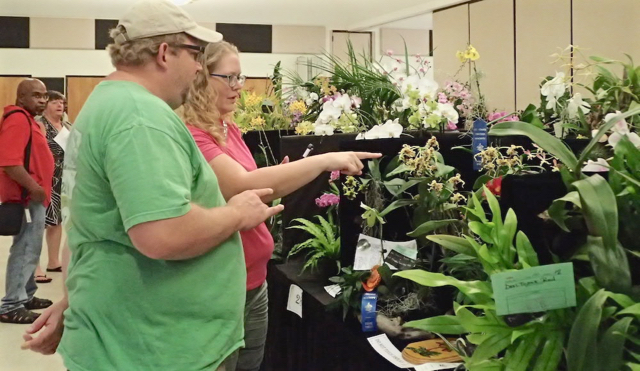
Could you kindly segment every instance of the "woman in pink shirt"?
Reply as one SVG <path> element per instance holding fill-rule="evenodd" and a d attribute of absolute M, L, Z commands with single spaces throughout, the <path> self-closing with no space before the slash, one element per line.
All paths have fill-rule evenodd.
<path fill-rule="evenodd" d="M 192 86 L 188 100 L 183 107 L 182 116 L 201 151 L 216 173 L 223 196 L 227 199 L 248 189 L 272 188 L 274 193 L 263 200 L 268 202 L 291 193 L 314 179 L 323 172 L 337 170 L 350 175 L 360 174 L 363 167 L 362 159 L 378 158 L 381 154 L 349 152 L 337 152 L 313 156 L 294 162 L 258 169 L 250 151 L 242 139 L 240 131 L 231 119 L 246 76 L 242 76 L 237 47 L 225 41 L 208 45 L 204 54 L 203 70 Z M 266 282 L 267 264 L 274 248 L 274 241 L 264 223 L 253 229 L 241 232 L 247 271 L 247 293 L 245 309 L 245 347 L 239 351 L 236 370 L 258 370 L 262 361 L 267 332 L 268 302 Z M 233 362 L 225 364 L 233 371 Z"/>

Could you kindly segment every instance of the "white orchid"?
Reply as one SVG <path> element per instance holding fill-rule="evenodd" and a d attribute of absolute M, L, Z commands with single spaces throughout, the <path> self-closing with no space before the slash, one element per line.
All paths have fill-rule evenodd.
<path fill-rule="evenodd" d="M 316 122 L 316 124 L 327 124 L 338 120 L 342 114 L 342 110 L 339 104 L 334 104 L 334 101 L 326 101 L 323 105 L 320 113 Z"/>
<path fill-rule="evenodd" d="M 305 102 L 307 106 L 311 106 L 314 102 L 318 101 L 319 97 L 317 93 L 313 92 L 311 92 Z"/>
<path fill-rule="evenodd" d="M 351 99 L 348 94 L 341 94 L 343 95 L 339 95 L 333 100 L 333 104 L 336 108 L 337 107 L 343 111 L 345 113 L 349 114 L 352 112 L 351 107 L 352 107 L 352 103 Z"/>
<path fill-rule="evenodd" d="M 586 165 L 582 168 L 582 172 L 608 172 L 609 170 L 608 164 L 606 160 L 602 158 L 598 158 L 597 161 L 588 160 Z"/>
<path fill-rule="evenodd" d="M 567 111 L 569 118 L 574 119 L 578 114 L 578 110 L 581 110 L 583 114 L 589 113 L 590 105 L 582 100 L 581 93 L 575 93 L 573 97 L 568 100 Z"/>
<path fill-rule="evenodd" d="M 551 80 L 546 82 L 541 88 L 541 94 L 546 97 L 547 101 L 546 109 L 554 109 L 556 105 L 558 99 L 564 95 L 569 85 L 565 83 L 565 74 L 562 72 L 556 72 L 556 76 Z"/>
<path fill-rule="evenodd" d="M 328 136 L 330 136 L 334 134 L 334 127 L 328 124 L 320 124 L 316 123 L 314 126 L 314 131 L 315 135 Z"/>
<path fill-rule="evenodd" d="M 436 97 L 437 91 L 439 87 L 438 83 L 432 79 L 425 76 L 421 76 L 418 74 L 412 74 L 405 79 L 402 83 L 401 91 L 406 95 L 411 91 L 418 91 L 421 98 L 433 99 Z"/>
<path fill-rule="evenodd" d="M 403 128 L 401 124 L 399 124 L 399 118 L 394 120 L 387 120 L 383 125 L 377 125 L 373 126 L 370 130 L 365 133 L 359 133 L 355 140 L 368 139 L 395 138 L 399 138 L 403 131 Z"/>
<path fill-rule="evenodd" d="M 631 143 L 638 148 L 640 148 L 640 136 L 636 133 L 630 131 L 628 124 L 624 119 L 619 119 L 616 123 L 612 129 L 612 134 L 608 137 L 608 144 L 615 148 L 615 147 L 624 136 L 627 136 Z M 607 122 L 614 118 L 614 116 L 622 114 L 620 111 L 616 111 L 616 113 L 610 113 L 605 116 L 604 121 Z"/>
<path fill-rule="evenodd" d="M 444 117 L 450 122 L 457 122 L 459 118 L 459 114 L 458 113 L 454 108 L 452 104 L 446 103 L 438 103 L 437 106 L 436 111 L 435 109 L 434 114 Z"/>
<path fill-rule="evenodd" d="M 608 140 L 608 136 L 605 134 L 603 134 L 598 140 L 598 142 L 603 143 L 607 141 Z M 591 131 L 592 137 L 596 137 L 597 134 L 599 130 L 596 129 Z"/>

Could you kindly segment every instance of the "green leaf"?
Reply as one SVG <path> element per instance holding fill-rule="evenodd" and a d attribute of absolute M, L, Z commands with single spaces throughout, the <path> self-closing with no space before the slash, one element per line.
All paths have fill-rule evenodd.
<path fill-rule="evenodd" d="M 515 251 L 512 250 L 513 241 L 517 231 L 517 219 L 515 213 L 512 209 L 509 209 L 505 217 L 504 224 L 502 228 L 498 230 L 498 237 L 497 241 L 499 250 L 501 253 L 505 262 L 511 266 L 514 259 L 514 255 Z"/>
<path fill-rule="evenodd" d="M 396 178 L 389 181 L 386 181 L 383 183 L 388 191 L 394 196 L 398 196 L 410 188 L 420 183 L 420 180 L 412 180 L 406 181 L 400 178 Z"/>
<path fill-rule="evenodd" d="M 615 301 L 618 304 L 624 308 L 627 308 L 635 304 L 636 302 L 628 296 L 623 294 L 613 293 L 609 293 L 609 297 Z"/>
<path fill-rule="evenodd" d="M 460 335 L 467 332 L 463 326 L 461 326 L 457 317 L 450 315 L 443 315 L 441 316 L 432 317 L 418 320 L 406 322 L 402 327 L 409 328 L 415 328 L 430 332 L 452 335 Z"/>
<path fill-rule="evenodd" d="M 427 239 L 436 243 L 447 249 L 451 250 L 460 254 L 469 255 L 467 256 L 477 257 L 476 251 L 470 243 L 464 238 L 455 236 L 447 235 L 432 235 L 427 237 Z"/>
<path fill-rule="evenodd" d="M 626 293 L 630 291 L 631 287 L 631 277 L 629 269 L 629 265 L 625 251 L 618 242 L 614 249 L 607 249 L 602 238 L 588 235 L 586 245 L 589 252 L 590 261 L 599 285 L 608 290 L 617 293 Z"/>
<path fill-rule="evenodd" d="M 534 371 L 544 371 L 557 370 L 563 353 L 564 334 L 561 332 L 555 331 L 546 335 L 546 341 L 539 356 L 537 357 L 532 369 Z"/>
<path fill-rule="evenodd" d="M 593 350 L 597 350 L 597 343 L 598 329 L 600 324 L 602 312 L 602 307 L 607 298 L 607 293 L 603 290 L 599 290 L 583 306 L 578 313 L 572 326 L 568 343 L 567 356 L 568 371 L 597 371 L 597 353 Z"/>
<path fill-rule="evenodd" d="M 439 163 L 436 163 L 437 170 L 435 174 L 436 177 L 442 177 L 456 170 L 454 167 L 446 165 L 442 163 L 438 162 Z"/>
<path fill-rule="evenodd" d="M 421 237 L 439 228 L 441 228 L 456 222 L 459 220 L 455 219 L 446 219 L 444 220 L 434 220 L 428 221 L 424 223 L 417 227 L 414 231 L 407 233 L 408 236 L 413 237 Z"/>
<path fill-rule="evenodd" d="M 379 213 L 379 214 L 382 218 L 392 211 L 399 208 L 409 205 L 415 204 L 417 202 L 414 200 L 406 200 L 402 199 L 400 200 L 396 200 L 392 202 L 392 203 Z"/>
<path fill-rule="evenodd" d="M 502 227 L 503 225 L 501 211 L 499 203 L 497 199 L 489 189 L 485 186 L 483 186 L 484 193 L 492 213 L 492 222 L 494 223 L 494 227 L 498 232 Z"/>
<path fill-rule="evenodd" d="M 579 193 L 576 191 L 572 191 L 567 194 L 561 198 L 554 200 L 552 204 L 548 210 L 549 215 L 554 222 L 562 229 L 566 232 L 570 232 L 569 228 L 567 227 L 565 223 L 567 212 L 565 208 L 566 202 L 571 202 L 579 208 L 581 208 L 580 197 Z"/>
<path fill-rule="evenodd" d="M 493 227 L 484 223 L 473 221 L 468 223 L 468 227 L 473 233 L 477 235 L 486 243 L 493 245 L 495 242 L 492 235 Z"/>
<path fill-rule="evenodd" d="M 617 313 L 618 316 L 625 315 L 633 315 L 640 318 L 640 303 L 636 303 L 624 309 Z"/>
<path fill-rule="evenodd" d="M 528 238 L 522 231 L 518 231 L 516 238 L 516 248 L 518 256 L 518 261 L 522 264 L 526 264 L 531 267 L 539 266 L 538 256 Z"/>
<path fill-rule="evenodd" d="M 542 341 L 544 336 L 541 331 L 531 335 L 520 339 L 517 346 L 513 352 L 508 351 L 505 357 L 506 366 L 505 371 L 526 371 L 528 368 L 534 355 L 537 351 Z"/>
<path fill-rule="evenodd" d="M 562 141 L 552 135 L 541 129 L 528 123 L 520 122 L 503 122 L 494 125 L 489 131 L 489 135 L 499 136 L 523 135 L 528 137 L 535 143 L 545 150 L 553 155 L 570 168 L 575 168 L 578 162 L 575 155 L 571 151 Z"/>
<path fill-rule="evenodd" d="M 387 178 L 413 170 L 412 168 L 403 163 L 396 168 L 392 171 L 387 174 Z"/>
<path fill-rule="evenodd" d="M 423 286 L 433 287 L 450 286 L 456 287 L 476 303 L 480 304 L 493 303 L 492 296 L 492 290 L 490 284 L 484 281 L 461 281 L 443 274 L 424 271 L 422 270 L 406 270 L 393 274 L 396 276 L 408 279 L 417 283 Z"/>
<path fill-rule="evenodd" d="M 619 370 L 623 363 L 624 344 L 626 339 L 624 335 L 628 332 L 631 323 L 633 319 L 629 317 L 620 320 L 613 324 L 605 333 L 602 337 L 597 348 L 599 365 L 598 370 Z"/>
<path fill-rule="evenodd" d="M 574 182 L 573 185 L 577 190 L 580 196 L 580 201 L 590 235 L 602 237 L 604 244 L 607 249 L 613 249 L 617 243 L 618 229 L 618 216 L 616 198 L 610 186 L 604 178 L 597 174 L 585 179 Z"/>
<path fill-rule="evenodd" d="M 511 343 L 511 334 L 507 332 L 500 332 L 498 333 L 491 333 L 491 335 L 475 349 L 471 358 L 471 362 L 475 363 L 483 361 L 493 357 L 508 347 Z"/>

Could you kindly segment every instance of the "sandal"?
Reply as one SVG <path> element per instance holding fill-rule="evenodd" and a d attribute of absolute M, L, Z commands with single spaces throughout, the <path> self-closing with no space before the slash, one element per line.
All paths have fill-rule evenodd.
<path fill-rule="evenodd" d="M 35 278 L 36 283 L 42 283 L 40 284 L 49 283 L 52 281 L 52 278 L 48 277 L 45 275 L 36 275 Z"/>
<path fill-rule="evenodd" d="M 24 307 L 29 310 L 45 309 L 52 305 L 53 303 L 51 300 L 34 297 L 29 301 L 25 303 L 24 302 Z"/>
<path fill-rule="evenodd" d="M 30 324 L 34 322 L 40 315 L 29 310 L 23 307 L 14 310 L 0 315 L 0 322 L 4 323 L 25 324 Z"/>
<path fill-rule="evenodd" d="M 59 267 L 53 268 L 46 268 L 46 271 L 49 272 L 62 272 L 62 268 L 60 265 Z"/>

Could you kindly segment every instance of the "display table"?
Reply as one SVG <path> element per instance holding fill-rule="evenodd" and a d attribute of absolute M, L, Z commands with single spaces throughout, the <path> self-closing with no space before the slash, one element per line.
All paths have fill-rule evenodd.
<path fill-rule="evenodd" d="M 362 333 L 359 322 L 350 314 L 344 322 L 339 311 L 327 311 L 327 306 L 335 300 L 325 291 L 324 286 L 331 284 L 316 274 L 307 274 L 299 275 L 303 263 L 299 260 L 277 265 L 273 261 L 269 264 L 268 273 L 269 297 L 269 331 L 262 370 L 293 371 L 329 370 L 362 371 L 399 370 L 377 353 L 366 339 L 379 333 Z M 303 289 L 302 304 L 302 318 L 287 309 L 289 290 L 292 283 Z M 394 343 L 400 349 L 407 343 Z"/>

